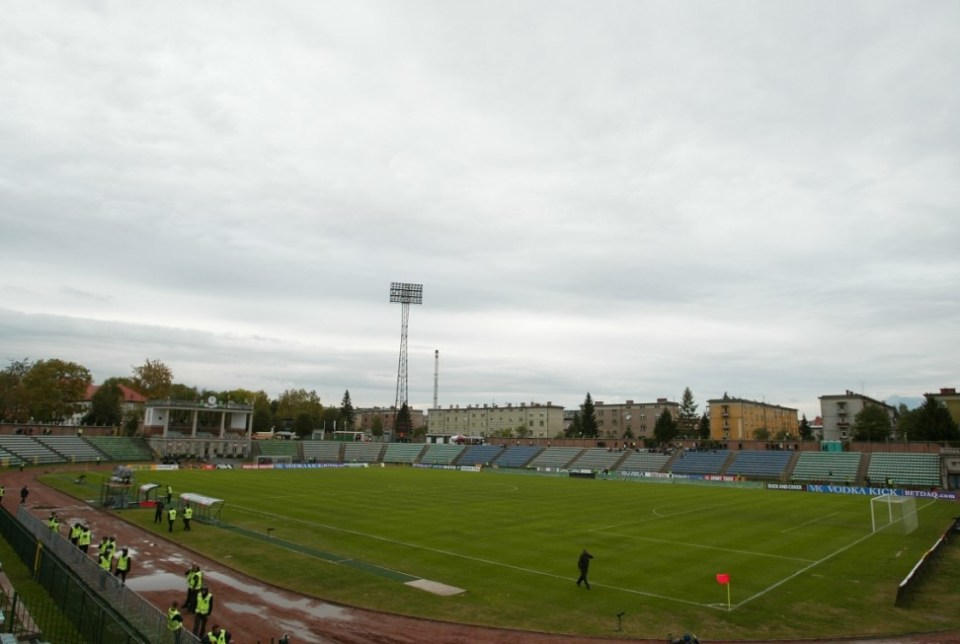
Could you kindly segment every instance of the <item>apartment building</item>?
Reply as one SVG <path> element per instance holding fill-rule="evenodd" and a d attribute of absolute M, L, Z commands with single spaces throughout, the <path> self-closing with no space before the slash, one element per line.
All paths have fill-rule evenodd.
<path fill-rule="evenodd" d="M 875 400 L 867 396 L 848 390 L 843 394 L 831 395 L 824 395 L 819 397 L 823 424 L 822 432 L 823 440 L 831 441 L 848 439 L 852 437 L 854 421 L 857 414 L 868 406 L 877 406 L 882 408 L 888 415 L 893 426 L 896 418 L 896 409 L 886 403 Z"/>
<path fill-rule="evenodd" d="M 726 395 L 722 398 L 709 400 L 710 438 L 714 440 L 757 440 L 757 430 L 766 430 L 767 437 L 771 440 L 783 435 L 793 438 L 798 437 L 798 410 L 764 402 L 730 397 Z"/>
<path fill-rule="evenodd" d="M 553 438 L 563 433 L 564 407 L 548 402 L 544 404 L 531 402 L 526 403 L 499 405 L 494 404 L 470 405 L 463 407 L 452 405 L 446 408 L 431 408 L 428 412 L 428 431 L 431 436 L 448 436 L 459 435 L 471 437 L 481 437 L 520 436 L 520 430 L 527 438 Z"/>
<path fill-rule="evenodd" d="M 643 402 L 637 403 L 631 399 L 621 403 L 605 403 L 601 401 L 594 401 L 594 409 L 598 427 L 598 438 L 638 440 L 645 438 L 653 438 L 653 432 L 658 417 L 665 411 L 669 411 L 675 422 L 680 418 L 680 403 L 670 401 L 666 398 L 657 398 L 656 402 Z"/>

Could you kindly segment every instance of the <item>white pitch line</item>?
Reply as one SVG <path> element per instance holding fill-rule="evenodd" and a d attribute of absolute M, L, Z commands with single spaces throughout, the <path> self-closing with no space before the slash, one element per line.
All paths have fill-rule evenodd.
<path fill-rule="evenodd" d="M 815 561 L 810 559 L 764 553 L 754 551 L 729 548 L 693 543 L 682 542 L 674 539 L 662 539 L 609 532 L 606 535 L 621 537 L 628 539 L 668 544 L 696 549 L 713 550 L 724 552 L 749 555 L 749 556 L 779 559 L 804 563 L 809 563 Z"/>
<path fill-rule="evenodd" d="M 574 581 L 574 576 L 566 576 L 466 555 L 462 553 L 443 550 L 410 543 L 328 525 L 299 519 L 291 519 L 290 517 L 237 505 L 231 506 L 246 511 L 252 514 L 259 514 L 270 517 L 298 522 L 309 526 L 325 528 L 334 531 L 360 536 L 393 544 L 436 553 L 493 566 L 501 567 L 541 576 L 567 581 Z M 590 585 L 603 588 L 695 606 L 709 608 L 710 604 L 704 604 L 683 599 L 636 590 L 601 584 L 595 582 Z"/>
<path fill-rule="evenodd" d="M 819 517 L 793 527 L 782 530 L 781 531 L 782 534 L 813 524 L 825 519 L 839 514 L 839 512 L 835 512 L 830 514 Z"/>
<path fill-rule="evenodd" d="M 734 605 L 735 609 L 740 607 L 762 596 L 811 569 L 829 560 L 851 548 L 874 536 L 877 533 L 871 532 L 864 536 L 814 562 L 753 595 Z M 933 500 L 919 507 L 920 510 L 933 504 Z"/>

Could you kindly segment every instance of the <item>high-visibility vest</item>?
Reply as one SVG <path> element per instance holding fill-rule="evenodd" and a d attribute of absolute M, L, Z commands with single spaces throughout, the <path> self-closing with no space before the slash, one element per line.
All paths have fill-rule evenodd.
<path fill-rule="evenodd" d="M 203 593 L 199 593 L 196 598 L 196 604 L 195 613 L 202 615 L 209 615 L 211 611 L 211 605 L 212 593 L 209 592 L 204 595 Z"/>
<path fill-rule="evenodd" d="M 219 636 L 213 633 L 212 631 L 207 634 L 207 641 L 211 644 L 227 644 L 227 632 L 225 629 L 221 629 Z"/>
<path fill-rule="evenodd" d="M 59 526 L 59 522 L 55 517 L 51 517 L 48 521 L 48 527 L 49 527 L 51 531 L 57 531 Z"/>
<path fill-rule="evenodd" d="M 109 539 L 105 545 L 105 549 L 109 556 L 112 558 L 116 551 L 116 543 L 114 539 Z"/>
<path fill-rule="evenodd" d="M 168 624 L 168 629 L 171 631 L 181 630 L 183 625 L 182 618 L 179 611 L 175 608 L 171 607 L 167 612 Z"/>
<path fill-rule="evenodd" d="M 106 571 L 109 571 L 111 567 L 111 559 L 105 552 L 100 554 L 99 564 L 100 568 Z"/>
<path fill-rule="evenodd" d="M 183 514 L 184 519 L 188 520 L 192 519 L 192 517 L 193 511 L 191 507 L 187 507 L 184 511 L 184 516 Z"/>
<path fill-rule="evenodd" d="M 119 571 L 125 571 L 129 570 L 130 555 L 123 556 L 122 554 L 117 557 L 117 564 L 116 569 Z"/>
<path fill-rule="evenodd" d="M 177 516 L 177 513 L 176 508 L 171 508 L 168 512 L 168 517 L 169 521 L 175 521 Z"/>
<path fill-rule="evenodd" d="M 197 590 L 201 589 L 203 585 L 202 582 L 203 572 L 198 570 L 199 571 L 194 572 L 192 578 L 188 577 L 188 588 L 192 589 Z"/>
<path fill-rule="evenodd" d="M 92 535 L 91 530 L 87 529 L 82 529 L 81 533 L 78 540 L 78 545 L 85 546 L 89 546 L 92 539 Z"/>
<path fill-rule="evenodd" d="M 70 536 L 71 540 L 75 540 L 79 541 L 79 538 L 83 531 L 81 526 L 76 525 L 71 528 Z"/>

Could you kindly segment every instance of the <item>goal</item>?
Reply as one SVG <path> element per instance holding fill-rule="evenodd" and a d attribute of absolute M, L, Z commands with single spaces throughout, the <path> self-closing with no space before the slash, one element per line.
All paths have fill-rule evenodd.
<path fill-rule="evenodd" d="M 873 533 L 885 529 L 904 534 L 909 534 L 918 528 L 918 521 L 915 497 L 910 497 L 885 494 L 871 499 L 871 517 Z"/>
<path fill-rule="evenodd" d="M 255 463 L 258 468 L 263 467 L 269 467 L 278 464 L 291 464 L 293 461 L 293 457 L 289 455 L 258 455 L 255 459 Z"/>

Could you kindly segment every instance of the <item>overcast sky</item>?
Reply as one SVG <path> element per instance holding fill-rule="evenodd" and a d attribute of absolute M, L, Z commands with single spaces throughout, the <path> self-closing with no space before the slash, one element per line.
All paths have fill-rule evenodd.
<path fill-rule="evenodd" d="M 383 1 L 166 2 L 5 1 L 0 26 L 0 359 L 67 359 L 89 367 L 96 381 L 129 374 L 149 357 L 168 364 L 177 382 L 208 389 L 314 390 L 334 406 L 348 389 L 355 406 L 391 406 L 396 394 L 402 306 L 388 302 L 391 281 L 423 283 L 423 304 L 409 314 L 409 402 L 418 409 L 433 406 L 435 350 L 439 350 L 439 405 L 548 402 L 575 408 L 588 393 L 601 402 L 677 400 L 689 386 L 700 408 L 724 394 L 797 408 L 811 418 L 819 414 L 818 396 L 854 390 L 876 398 L 912 396 L 960 384 L 960 163 L 960 2 L 899 2 Z"/>

